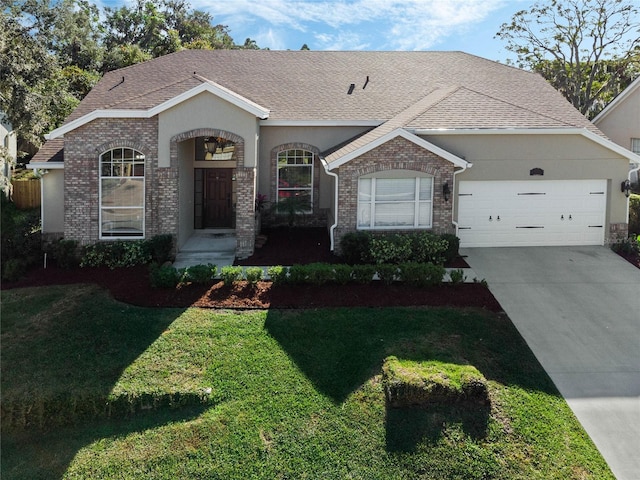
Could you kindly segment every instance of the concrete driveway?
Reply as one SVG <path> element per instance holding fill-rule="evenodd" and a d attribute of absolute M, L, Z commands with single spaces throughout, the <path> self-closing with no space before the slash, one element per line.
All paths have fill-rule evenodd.
<path fill-rule="evenodd" d="M 485 278 L 492 292 L 520 332 L 610 466 L 618 480 L 640 480 L 640 271 L 605 247 L 522 247 L 518 248 L 473 248 L 460 250 L 479 279 Z"/>

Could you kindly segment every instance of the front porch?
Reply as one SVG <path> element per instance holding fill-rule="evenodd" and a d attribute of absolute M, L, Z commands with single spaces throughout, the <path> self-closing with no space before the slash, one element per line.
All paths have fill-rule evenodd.
<path fill-rule="evenodd" d="M 174 268 L 185 268 L 190 266 L 212 264 L 217 266 L 218 270 L 223 267 L 233 265 L 235 261 L 237 242 L 235 229 L 203 229 L 194 231 L 194 232 L 180 249 L 173 264 Z"/>

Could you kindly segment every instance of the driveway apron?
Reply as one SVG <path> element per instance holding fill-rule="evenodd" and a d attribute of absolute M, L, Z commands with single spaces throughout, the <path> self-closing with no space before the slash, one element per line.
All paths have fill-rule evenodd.
<path fill-rule="evenodd" d="M 600 451 L 618 480 L 640 480 L 640 271 L 605 247 L 570 247 L 469 248 L 461 251 L 478 278 L 487 280 L 490 289 L 528 344 Z"/>

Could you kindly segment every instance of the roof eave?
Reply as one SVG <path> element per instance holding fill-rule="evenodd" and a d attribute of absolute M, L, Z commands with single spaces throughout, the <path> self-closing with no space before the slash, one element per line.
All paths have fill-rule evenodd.
<path fill-rule="evenodd" d="M 158 105 L 149 109 L 144 110 L 124 109 L 99 109 L 91 112 L 56 129 L 44 136 L 48 140 L 58 138 L 69 132 L 74 130 L 98 118 L 150 118 L 192 98 L 200 93 L 207 92 L 212 94 L 238 107 L 262 120 L 268 118 L 270 110 L 257 104 L 226 88 L 213 82 L 207 80 L 201 84 Z"/>
<path fill-rule="evenodd" d="M 441 157 L 459 167 L 464 168 L 470 167 L 469 162 L 413 134 L 402 128 L 397 128 L 363 146 L 342 155 L 337 155 L 335 159 L 324 159 L 329 170 L 333 170 L 379 146 L 399 136 Z"/>

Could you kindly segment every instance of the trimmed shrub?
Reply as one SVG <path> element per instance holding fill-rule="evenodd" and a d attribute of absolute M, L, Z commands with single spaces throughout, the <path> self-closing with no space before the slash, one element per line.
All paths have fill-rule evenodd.
<path fill-rule="evenodd" d="M 423 263 L 411 262 L 400 265 L 401 279 L 410 285 L 418 287 L 435 286 L 440 285 L 442 282 L 446 271 L 443 266 L 430 263 Z"/>
<path fill-rule="evenodd" d="M 360 284 L 367 284 L 371 283 L 376 272 L 376 267 L 367 263 L 362 265 L 354 265 L 352 268 L 352 279 L 355 283 Z"/>
<path fill-rule="evenodd" d="M 285 283 L 287 280 L 287 268 L 280 265 L 272 266 L 267 269 L 267 273 L 274 285 L 279 285 Z"/>
<path fill-rule="evenodd" d="M 150 268 L 150 282 L 152 287 L 157 288 L 174 288 L 177 286 L 184 274 L 184 270 L 179 270 L 169 265 L 158 266 L 157 264 L 152 264 Z"/>
<path fill-rule="evenodd" d="M 191 266 L 186 268 L 183 276 L 183 280 L 191 282 L 197 284 L 204 284 L 212 282 L 216 276 L 217 266 L 210 263 L 206 265 L 199 265 Z"/>
<path fill-rule="evenodd" d="M 307 270 L 304 265 L 296 264 L 289 268 L 289 273 L 287 281 L 292 284 L 303 284 L 307 282 Z"/>
<path fill-rule="evenodd" d="M 173 237 L 169 234 L 159 234 L 146 241 L 148 251 L 151 256 L 152 260 L 160 264 L 162 264 L 172 259 L 173 245 Z"/>
<path fill-rule="evenodd" d="M 443 363 L 434 361 L 424 362 L 419 362 L 404 360 L 400 361 L 394 355 L 385 359 L 382 369 L 382 379 L 387 402 L 391 407 L 400 408 L 415 406 L 426 406 L 430 404 L 457 404 L 461 403 L 486 405 L 490 402 L 488 393 L 487 380 L 474 366 Z"/>
<path fill-rule="evenodd" d="M 242 278 L 242 267 L 238 266 L 226 266 L 221 269 L 220 273 L 220 277 L 222 278 L 224 285 L 230 287 L 236 282 L 240 281 Z"/>
<path fill-rule="evenodd" d="M 456 259 L 459 255 L 459 251 L 460 239 L 456 235 L 452 234 L 444 234 L 439 236 L 441 239 L 447 242 L 447 247 L 442 253 L 444 262 L 450 262 Z"/>
<path fill-rule="evenodd" d="M 77 253 L 78 247 L 78 242 L 74 240 L 69 240 L 61 239 L 51 243 L 50 250 L 53 258 L 59 268 L 66 269 L 72 268 L 78 265 L 79 261 Z"/>
<path fill-rule="evenodd" d="M 373 262 L 370 256 L 370 247 L 371 235 L 366 232 L 358 231 L 360 232 L 350 232 L 342 236 L 340 243 L 341 257 L 344 262 L 350 265 L 354 265 Z"/>
<path fill-rule="evenodd" d="M 334 282 L 340 285 L 344 285 L 351 281 L 353 268 L 349 265 L 341 264 L 333 265 L 333 278 Z"/>
<path fill-rule="evenodd" d="M 448 245 L 447 241 L 440 236 L 427 232 L 419 232 L 409 236 L 412 242 L 412 253 L 410 257 L 407 261 L 412 261 L 420 263 L 426 263 L 443 264 L 445 260 L 445 255 Z"/>
<path fill-rule="evenodd" d="M 151 262 L 151 257 L 145 241 L 140 240 L 134 241 L 101 242 L 91 245 L 85 246 L 80 265 L 82 267 L 98 267 L 105 266 L 111 269 L 147 264 Z"/>
<path fill-rule="evenodd" d="M 379 280 L 386 285 L 391 285 L 394 280 L 398 279 L 399 273 L 399 269 L 397 265 L 393 264 L 381 264 L 376 266 L 376 271 L 378 275 Z"/>
<path fill-rule="evenodd" d="M 452 270 L 449 272 L 449 276 L 450 280 L 453 285 L 458 285 L 463 283 L 466 279 L 466 275 L 465 275 L 463 270 L 461 269 L 455 269 L 457 270 Z"/>
<path fill-rule="evenodd" d="M 397 264 L 410 261 L 413 255 L 413 238 L 408 235 L 401 235 L 395 234 L 386 236 L 376 236 L 371 239 L 370 246 L 370 254 L 375 264 Z"/>
<path fill-rule="evenodd" d="M 313 285 L 323 285 L 328 283 L 334 280 L 334 271 L 332 265 L 325 263 L 312 263 L 304 266 L 304 270 L 306 271 L 306 282 L 307 282 Z"/>
<path fill-rule="evenodd" d="M 629 201 L 629 234 L 635 237 L 640 235 L 640 195 L 631 195 Z"/>
<path fill-rule="evenodd" d="M 245 277 L 247 281 L 250 285 L 254 286 L 263 278 L 264 270 L 260 267 L 249 267 L 245 269 Z"/>

